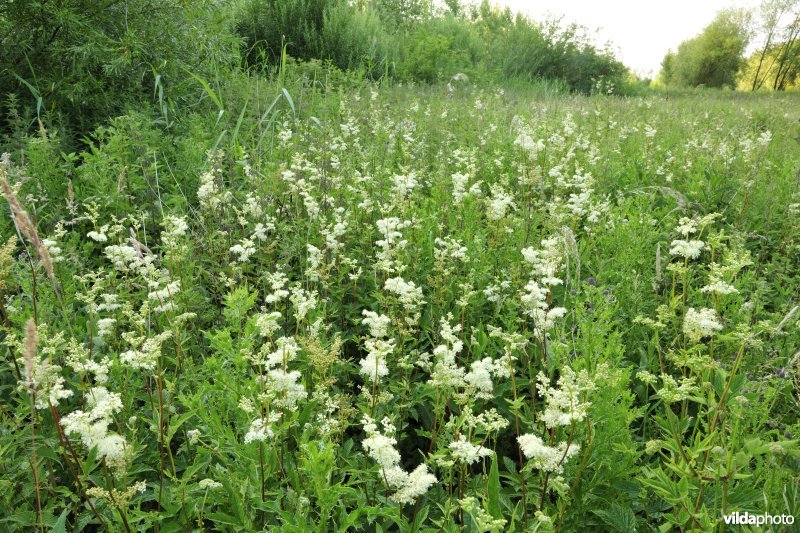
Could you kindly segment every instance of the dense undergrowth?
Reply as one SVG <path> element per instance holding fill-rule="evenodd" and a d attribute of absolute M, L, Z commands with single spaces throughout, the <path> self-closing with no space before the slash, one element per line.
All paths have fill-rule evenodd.
<path fill-rule="evenodd" d="M 42 123 L 34 132 L 12 112 L 0 174 L 4 197 L 0 269 L 3 357 L 0 367 L 0 518 L 3 530 L 154 530 L 651 531 L 723 529 L 722 516 L 734 512 L 793 514 L 800 507 L 798 423 L 800 211 L 797 97 L 704 92 L 630 98 L 570 95 L 540 87 L 378 85 L 314 64 L 291 64 L 272 81 L 240 75 L 204 88 L 203 98 L 178 115 L 162 107 L 128 111 L 95 130 L 79 153 L 63 154 L 61 132 Z"/>

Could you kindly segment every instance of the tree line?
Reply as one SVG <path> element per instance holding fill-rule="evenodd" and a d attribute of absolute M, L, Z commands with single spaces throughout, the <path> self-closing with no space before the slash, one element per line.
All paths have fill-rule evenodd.
<path fill-rule="evenodd" d="M 675 51 L 669 51 L 663 59 L 660 72 L 656 81 L 656 85 L 683 87 L 724 87 L 750 91 L 767 90 L 781 91 L 797 87 L 800 79 L 800 0 L 764 0 L 756 10 L 730 9 L 721 11 L 713 21 L 698 35 L 681 43 Z"/>
<path fill-rule="evenodd" d="M 171 114 L 196 100 L 199 79 L 211 87 L 231 79 L 231 71 L 275 75 L 283 58 L 339 70 L 350 76 L 380 80 L 422 83 L 445 82 L 458 73 L 485 81 L 516 80 L 550 83 L 565 90 L 585 93 L 624 85 L 629 73 L 608 49 L 595 47 L 585 28 L 551 21 L 542 22 L 492 6 L 487 0 L 471 6 L 456 0 L 435 4 L 430 0 L 194 0 L 188 3 L 171 0 L 59 0 L 17 0 L 0 3 L 0 103 L 7 121 L 20 117 L 47 118 L 46 122 L 69 135 L 82 137 L 109 117 L 124 113 L 126 106 L 156 101 L 167 123 Z M 14 130 L 6 122 L 4 132 Z"/>

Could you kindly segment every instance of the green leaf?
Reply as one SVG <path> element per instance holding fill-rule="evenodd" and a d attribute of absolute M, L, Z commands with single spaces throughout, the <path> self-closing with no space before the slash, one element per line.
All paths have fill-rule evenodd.
<path fill-rule="evenodd" d="M 502 488 L 500 480 L 499 473 L 497 454 L 495 453 L 492 460 L 488 478 L 487 490 L 488 510 L 491 515 L 495 518 L 502 518 L 502 510 L 500 504 L 500 495 Z"/>
<path fill-rule="evenodd" d="M 66 521 L 69 514 L 69 509 L 65 508 L 62 512 L 57 520 L 53 526 L 52 533 L 66 533 Z"/>
<path fill-rule="evenodd" d="M 184 68 L 183 70 L 198 81 L 203 87 L 209 96 L 212 100 L 218 107 L 220 111 L 220 116 L 224 111 L 224 107 L 220 99 L 217 95 L 211 88 L 207 82 L 200 76 Z"/>
<path fill-rule="evenodd" d="M 600 510 L 594 510 L 593 513 L 603 520 L 604 523 L 613 531 L 623 533 L 634 533 L 636 530 L 636 518 L 633 512 L 630 508 L 623 507 L 613 502 L 608 509 Z"/>

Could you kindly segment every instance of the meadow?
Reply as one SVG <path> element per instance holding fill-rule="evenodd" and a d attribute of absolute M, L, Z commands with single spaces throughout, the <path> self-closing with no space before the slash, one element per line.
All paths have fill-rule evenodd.
<path fill-rule="evenodd" d="M 203 96 L 178 120 L 162 105 L 158 116 L 131 110 L 100 127 L 77 154 L 60 152 L 59 131 L 44 126 L 12 136 L 1 166 L 0 280 L 3 358 L 0 364 L 0 529 L 11 531 L 711 531 L 727 529 L 722 517 L 734 513 L 795 516 L 800 508 L 800 397 L 800 101 L 796 94 L 757 95 L 704 90 L 617 97 L 609 87 L 581 97 L 541 85 L 377 83 L 295 65 L 268 81 L 244 75 L 213 87 L 198 77 Z"/>

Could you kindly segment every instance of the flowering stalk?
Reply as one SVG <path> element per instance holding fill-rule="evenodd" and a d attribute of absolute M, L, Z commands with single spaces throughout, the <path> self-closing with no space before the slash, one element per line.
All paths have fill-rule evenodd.
<path fill-rule="evenodd" d="M 739 350 L 724 390 L 722 395 L 715 409 L 716 413 L 709 428 L 709 435 L 714 435 L 718 423 L 721 415 L 723 406 L 726 402 L 733 381 L 743 357 L 745 350 L 746 342 L 743 342 Z M 702 502 L 702 498 L 707 482 L 701 477 L 698 495 L 695 504 L 695 514 L 699 511 Z M 700 472 L 704 471 L 709 460 L 712 446 L 708 446 L 703 461 L 699 470 Z"/>
<path fill-rule="evenodd" d="M 38 475 L 38 465 L 36 453 L 35 430 L 35 419 L 36 415 L 34 394 L 35 396 L 35 385 L 33 377 L 35 355 L 38 339 L 35 320 L 31 320 L 27 321 L 24 344 L 24 357 L 26 376 L 26 385 L 28 393 L 31 416 L 31 436 L 32 464 L 35 488 L 37 512 L 37 518 L 40 531 L 44 532 L 41 503 L 41 498 Z"/>
<path fill-rule="evenodd" d="M 524 464 L 523 454 L 520 442 L 519 440 L 521 435 L 518 409 L 516 405 L 518 401 L 518 397 L 514 370 L 513 367 L 513 359 L 509 358 L 509 366 L 515 405 L 514 413 L 515 419 L 515 426 L 518 454 L 518 458 L 520 465 Z M 529 520 L 527 506 L 527 500 L 525 476 L 523 469 L 521 467 L 519 471 L 521 480 L 522 500 L 526 528 Z"/>
<path fill-rule="evenodd" d="M 68 437 L 64 433 L 61 424 L 61 419 L 56 407 L 50 403 L 49 407 L 54 420 L 65 463 L 68 465 L 70 472 L 75 480 L 81 496 L 86 502 L 105 530 L 111 533 L 108 525 L 99 513 L 86 492 L 78 474 L 75 469 L 75 465 L 82 471 L 82 467 L 80 461 L 75 452 Z M 67 450 L 69 450 L 71 456 L 75 463 L 74 465 L 67 455 Z"/>

